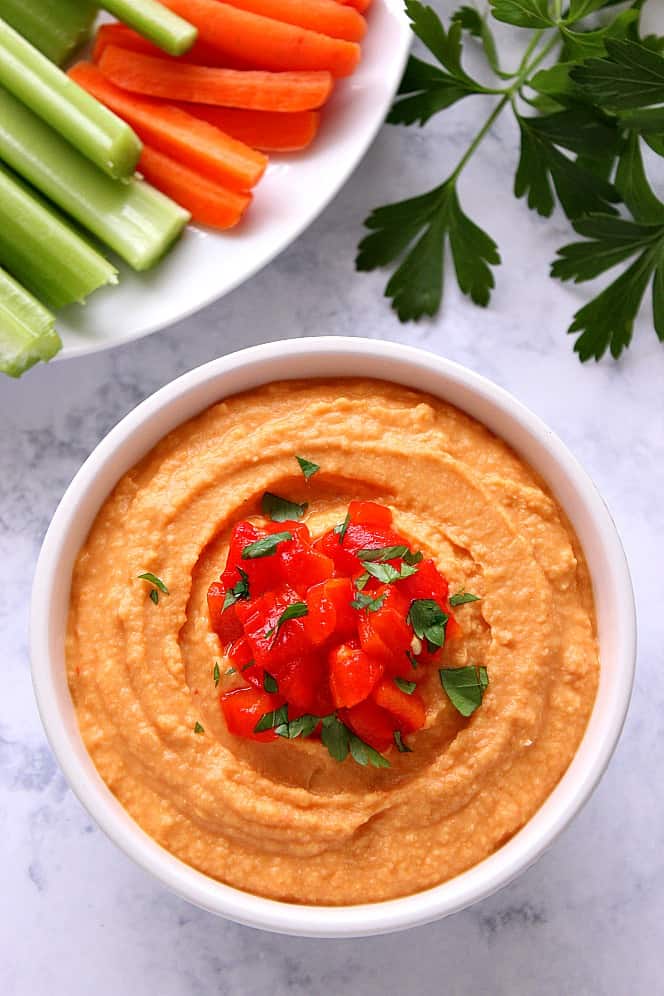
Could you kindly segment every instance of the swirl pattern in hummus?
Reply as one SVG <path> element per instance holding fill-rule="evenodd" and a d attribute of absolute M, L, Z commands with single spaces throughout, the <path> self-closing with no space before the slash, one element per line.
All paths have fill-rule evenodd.
<path fill-rule="evenodd" d="M 120 481 L 98 515 L 74 570 L 67 640 L 68 678 L 84 742 L 101 776 L 136 821 L 164 847 L 198 869 L 233 886 L 275 899 L 314 904 L 349 904 L 398 897 L 438 884 L 477 863 L 507 841 L 534 814 L 566 770 L 582 737 L 596 694 L 598 666 L 592 594 L 584 559 L 569 523 L 540 480 L 502 441 L 460 411 L 427 395 L 379 381 L 349 380 L 276 383 L 224 401 L 174 431 Z M 442 693 L 435 668 L 422 688 L 427 705 L 427 726 L 412 739 L 413 754 L 390 753 L 390 770 L 363 769 L 349 760 L 338 765 L 316 741 L 251 742 L 227 734 L 217 695 L 237 678 L 224 676 L 217 690 L 211 675 L 221 648 L 208 623 L 205 592 L 225 564 L 229 532 L 238 520 L 255 514 L 266 489 L 309 504 L 306 522 L 314 536 L 341 520 L 351 498 L 369 498 L 392 507 L 396 529 L 436 561 L 454 591 L 464 587 L 482 598 L 456 610 L 465 635 L 445 648 L 448 663 L 486 665 L 491 682 L 481 708 L 465 721 Z M 154 605 L 137 574 L 152 570 L 171 591 Z M 296 452 L 321 465 L 321 471 L 306 483 L 294 458 Z"/>

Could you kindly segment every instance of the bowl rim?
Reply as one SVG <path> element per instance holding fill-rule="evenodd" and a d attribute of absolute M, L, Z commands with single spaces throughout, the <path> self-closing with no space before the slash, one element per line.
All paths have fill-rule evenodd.
<path fill-rule="evenodd" d="M 328 336 L 275 341 L 234 352 L 199 366 L 166 384 L 134 408 L 100 441 L 71 481 L 57 508 L 43 542 L 33 581 L 30 621 L 31 670 L 35 696 L 47 738 L 72 790 L 107 836 L 133 860 L 176 894 L 200 907 L 248 926 L 300 936 L 337 938 L 385 933 L 422 925 L 455 912 L 494 893 L 532 864 L 586 803 L 607 765 L 619 738 L 630 701 L 636 659 L 636 617 L 633 590 L 625 554 L 610 512 L 586 471 L 547 424 L 505 390 L 474 371 L 422 349 L 378 339 Z M 69 550 L 81 506 L 91 505 L 90 524 L 122 472 L 100 491 L 98 480 L 113 459 L 123 455 L 127 470 L 174 426 L 239 389 L 224 390 L 224 381 L 243 373 L 254 387 L 282 378 L 269 373 L 285 360 L 287 368 L 312 362 L 321 372 L 313 377 L 338 376 L 333 365 L 376 363 L 374 377 L 411 386 L 416 372 L 439 383 L 439 389 L 423 388 L 479 418 L 477 406 L 502 418 L 503 429 L 487 426 L 505 440 L 505 426 L 538 450 L 566 487 L 566 495 L 553 491 L 578 532 L 569 502 L 574 500 L 592 531 L 614 603 L 622 608 L 616 621 L 615 674 L 610 678 L 600 669 L 603 708 L 599 716 L 599 693 L 585 734 L 570 766 L 541 807 L 514 837 L 486 859 L 445 883 L 405 897 L 355 906 L 316 906 L 292 904 L 257 896 L 223 884 L 186 864 L 160 846 L 131 819 L 97 773 L 83 745 L 74 720 L 66 718 L 57 698 L 63 678 L 62 665 L 53 660 L 52 636 L 57 620 L 56 599 L 68 604 L 70 576 L 63 587 L 61 559 L 77 555 Z M 449 399 L 465 393 L 470 405 Z M 186 414 L 178 414 L 178 408 L 189 402 Z"/>

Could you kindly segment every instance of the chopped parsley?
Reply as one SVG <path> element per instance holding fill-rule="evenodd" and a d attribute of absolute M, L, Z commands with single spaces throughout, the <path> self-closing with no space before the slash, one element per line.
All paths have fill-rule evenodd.
<path fill-rule="evenodd" d="M 417 568 L 413 566 L 409 566 L 404 562 L 399 569 L 394 568 L 390 563 L 381 563 L 365 562 L 366 573 L 367 572 L 381 582 L 388 584 L 404 579 L 417 573 Z"/>
<path fill-rule="evenodd" d="M 243 569 L 238 566 L 237 569 L 240 575 L 240 580 L 227 590 L 225 595 L 222 612 L 240 600 L 247 599 L 250 597 L 249 584 L 249 579 L 247 574 Z"/>
<path fill-rule="evenodd" d="M 283 611 L 278 620 L 276 625 L 267 631 L 265 635 L 268 638 L 274 634 L 276 639 L 284 623 L 291 619 L 305 617 L 308 613 L 308 606 L 306 602 L 297 602 L 290 605 Z"/>
<path fill-rule="evenodd" d="M 205 732 L 204 728 L 201 723 L 197 721 L 195 724 L 194 729 L 194 733 L 198 734 L 202 734 Z"/>
<path fill-rule="evenodd" d="M 261 510 L 263 515 L 275 522 L 296 521 L 302 519 L 308 507 L 308 503 L 299 504 L 288 500 L 270 492 L 266 492 L 263 496 L 261 503 Z"/>
<path fill-rule="evenodd" d="M 454 607 L 465 604 L 474 602 L 480 600 L 478 596 L 461 590 L 450 597 L 449 602 L 450 606 Z"/>
<path fill-rule="evenodd" d="M 400 677 L 394 677 L 395 684 L 407 695 L 412 695 L 416 688 L 416 682 L 406 680 Z"/>
<path fill-rule="evenodd" d="M 365 594 L 359 590 L 355 599 L 351 601 L 350 605 L 357 610 L 367 610 L 367 612 L 374 612 L 381 608 L 385 600 L 387 592 L 384 592 L 373 598 L 370 594 Z"/>
<path fill-rule="evenodd" d="M 213 672 L 213 678 L 215 687 L 218 687 L 220 679 L 220 670 L 218 661 L 215 661 Z"/>
<path fill-rule="evenodd" d="M 408 752 L 412 752 L 412 749 L 403 742 L 402 735 L 400 731 L 396 730 L 393 735 L 394 741 L 397 748 L 399 752 L 404 753 Z"/>
<path fill-rule="evenodd" d="M 489 683 L 488 673 L 485 667 L 471 665 L 458 668 L 440 668 L 439 672 L 441 684 L 452 704 L 463 717 L 468 717 L 481 705 L 485 691 Z"/>
<path fill-rule="evenodd" d="M 295 456 L 303 475 L 307 481 L 312 477 L 320 470 L 320 466 L 313 462 L 299 456 Z"/>
<path fill-rule="evenodd" d="M 263 558 L 274 554 L 280 543 L 294 539 L 292 533 L 285 531 L 279 533 L 271 534 L 244 547 L 241 554 L 242 559 L 246 560 Z"/>
<path fill-rule="evenodd" d="M 264 714 L 259 720 L 254 728 L 255 733 L 263 732 L 280 727 L 288 723 L 288 712 L 287 705 L 283 705 L 277 709 Z"/>
<path fill-rule="evenodd" d="M 153 586 L 150 591 L 149 596 L 155 605 L 159 604 L 159 592 L 168 595 L 169 591 L 164 582 L 152 572 L 145 572 L 137 576 L 137 579 L 143 580 L 149 583 Z"/>
<path fill-rule="evenodd" d="M 278 693 L 278 685 L 276 679 L 269 673 L 265 670 L 263 680 L 263 686 L 265 691 L 270 694 Z"/>
<path fill-rule="evenodd" d="M 342 545 L 348 528 L 350 524 L 350 513 L 347 513 L 343 523 L 339 524 L 333 528 L 334 533 L 339 536 L 339 544 Z"/>
<path fill-rule="evenodd" d="M 395 559 L 403 559 L 406 564 L 412 566 L 420 562 L 424 558 L 421 552 L 412 553 L 406 545 L 396 545 L 396 546 L 377 548 L 369 548 L 360 550 L 357 554 L 358 558 L 365 563 L 384 563 L 387 561 Z"/>
<path fill-rule="evenodd" d="M 408 620 L 412 626 L 418 638 L 427 640 L 428 650 L 433 653 L 438 648 L 444 647 L 445 639 L 445 634 L 448 617 L 434 600 L 428 599 L 416 599 L 411 604 L 408 616 Z"/>

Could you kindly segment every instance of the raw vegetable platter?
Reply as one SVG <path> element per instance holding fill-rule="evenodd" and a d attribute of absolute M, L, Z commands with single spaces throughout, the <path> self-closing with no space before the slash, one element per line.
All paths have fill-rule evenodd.
<path fill-rule="evenodd" d="M 59 357 L 69 357 L 117 345 L 174 323 L 237 287 L 287 247 L 320 213 L 356 167 L 382 123 L 401 78 L 411 38 L 401 0 L 375 0 L 368 13 L 368 30 L 362 45 L 362 62 L 353 76 L 337 81 L 332 98 L 324 109 L 320 129 L 313 145 L 297 154 L 270 154 L 267 172 L 255 190 L 252 206 L 236 229 L 220 233 L 191 223 L 173 249 L 155 266 L 139 274 L 110 252 L 103 251 L 120 272 L 118 285 L 98 288 L 83 307 L 75 304 L 57 311 L 57 328 L 64 345 Z M 112 19 L 103 13 L 98 23 Z"/>

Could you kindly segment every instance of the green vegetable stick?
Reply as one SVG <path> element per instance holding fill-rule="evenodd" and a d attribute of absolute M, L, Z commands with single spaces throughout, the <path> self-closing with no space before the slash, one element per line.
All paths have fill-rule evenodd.
<path fill-rule="evenodd" d="M 41 304 L 8 274 L 0 268 L 0 372 L 13 377 L 19 377 L 37 362 L 49 360 L 60 350 L 62 343 L 54 327 L 55 318 Z"/>
<path fill-rule="evenodd" d="M 70 58 L 88 37 L 97 13 L 97 6 L 89 0 L 0 0 L 0 17 L 10 25 L 54 63 L 60 65 Z"/>
<path fill-rule="evenodd" d="M 115 181 L 106 176 L 4 89 L 0 86 L 0 159 L 116 252 L 137 271 L 149 268 L 165 253 L 182 231 L 191 216 L 186 211 L 144 181 L 134 178 L 127 182 Z"/>
<path fill-rule="evenodd" d="M 106 284 L 117 283 L 116 269 L 66 224 L 42 199 L 0 165 L 0 264 L 10 271 L 15 278 L 49 307 L 58 308 L 77 301 L 81 302 L 96 289 Z"/>
<path fill-rule="evenodd" d="M 112 177 L 126 177 L 132 174 L 138 161 L 142 147 L 139 139 L 128 125 L 91 96 L 6 23 L 0 20 L 0 83 L 57 131 L 84 155 Z"/>
<path fill-rule="evenodd" d="M 171 55 L 181 55 L 190 49 L 197 37 L 197 29 L 188 22 L 172 12 L 156 0 L 103 0 L 102 5 L 106 10 Z"/>

